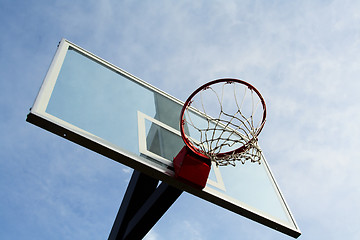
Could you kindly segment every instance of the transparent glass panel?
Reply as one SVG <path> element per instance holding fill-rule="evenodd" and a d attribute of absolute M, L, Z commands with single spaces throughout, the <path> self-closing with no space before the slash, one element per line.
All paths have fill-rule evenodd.
<path fill-rule="evenodd" d="M 64 61 L 45 112 L 56 117 L 109 142 L 124 150 L 129 151 L 140 156 L 139 148 L 138 123 L 137 113 L 139 111 L 174 129 L 179 130 L 179 117 L 182 105 L 175 101 L 140 83 L 73 49 L 69 48 Z M 208 184 L 207 186 L 217 191 L 218 195 L 230 201 L 234 200 L 282 221 L 294 225 L 282 199 L 265 163 L 259 164 L 239 164 L 235 167 L 220 167 L 219 171 L 224 183 L 225 191 Z M 148 150 L 171 161 L 184 145 L 180 136 L 146 119 L 146 141 Z M 185 132 L 195 139 L 200 139 L 199 132 L 189 126 L 185 126 Z M 194 113 L 190 113 L 192 120 L 209 128 L 203 118 Z M 216 180 L 213 168 L 210 179 Z"/>

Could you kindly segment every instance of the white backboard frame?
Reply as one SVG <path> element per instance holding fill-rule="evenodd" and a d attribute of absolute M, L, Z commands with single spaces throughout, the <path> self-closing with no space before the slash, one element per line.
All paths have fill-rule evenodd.
<path fill-rule="evenodd" d="M 285 216 L 285 220 L 273 216 L 246 203 L 227 194 L 230 186 L 228 182 L 224 183 L 224 170 L 212 165 L 213 178 L 208 180 L 207 186 L 202 190 L 197 189 L 178 181 L 174 177 L 174 173 L 171 160 L 161 158 L 161 156 L 156 156 L 149 152 L 144 142 L 145 126 L 144 121 L 147 120 L 179 136 L 181 135 L 179 131 L 139 111 L 137 115 L 139 151 L 142 155 L 136 154 L 116 145 L 109 141 L 64 120 L 51 114 L 46 111 L 67 53 L 70 48 L 93 60 L 109 69 L 166 98 L 181 106 L 183 102 L 156 88 L 110 63 L 79 47 L 65 39 L 62 39 L 45 78 L 32 108 L 27 118 L 27 121 L 56 134 L 62 137 L 128 166 L 190 193 L 220 206 L 234 212 L 293 237 L 297 238 L 301 233 L 289 208 L 278 186 L 266 160 L 263 157 L 261 166 L 265 172 L 275 192 L 276 198 L 284 212 Z M 149 160 L 151 158 L 157 161 Z"/>

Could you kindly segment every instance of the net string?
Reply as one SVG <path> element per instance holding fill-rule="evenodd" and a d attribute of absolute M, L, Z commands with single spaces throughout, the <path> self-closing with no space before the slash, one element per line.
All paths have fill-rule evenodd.
<path fill-rule="evenodd" d="M 203 154 L 208 157 L 219 166 L 223 166 L 230 165 L 235 166 L 238 161 L 243 164 L 247 161 L 256 162 L 260 164 L 262 153 L 257 141 L 257 133 L 264 123 L 260 123 L 255 128 L 254 123 L 254 116 L 259 107 L 260 100 L 255 103 L 253 91 L 247 87 L 245 87 L 242 99 L 239 105 L 236 92 L 236 85 L 232 82 L 225 82 L 222 87 L 220 96 L 213 88 L 209 86 L 201 91 L 200 94 L 201 111 L 207 122 L 206 127 L 201 128 L 197 126 L 192 119 L 188 108 L 186 110 L 186 118 L 184 118 L 184 124 L 187 124 L 199 132 L 200 136 L 199 140 L 188 138 L 191 144 Z M 220 106 L 220 112 L 216 118 L 210 117 L 207 113 L 204 103 L 203 96 L 203 92 L 207 90 L 212 91 L 215 95 Z M 233 92 L 236 104 L 237 110 L 235 113 L 231 114 L 225 112 L 223 108 L 224 88 L 226 84 L 233 84 Z M 241 111 L 248 89 L 250 90 L 252 103 L 251 110 L 251 114 L 247 119 Z M 243 146 L 245 151 L 239 153 L 234 150 L 226 154 L 221 154 L 224 148 L 233 148 L 237 149 Z M 189 103 L 188 107 L 191 105 L 197 109 L 193 100 Z M 236 121 L 240 123 L 240 125 L 233 122 Z"/>

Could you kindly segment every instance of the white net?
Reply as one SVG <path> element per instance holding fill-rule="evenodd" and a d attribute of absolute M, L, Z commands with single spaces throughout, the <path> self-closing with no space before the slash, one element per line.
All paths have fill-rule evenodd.
<path fill-rule="evenodd" d="M 257 137 L 263 126 L 265 121 L 264 116 L 265 106 L 260 95 L 248 86 L 238 82 L 232 81 L 226 81 L 211 85 L 203 89 L 194 96 L 189 103 L 182 119 L 188 141 L 197 151 L 206 156 L 220 166 L 231 165 L 235 166 L 236 162 L 244 163 L 248 161 L 260 163 L 261 157 L 261 150 L 257 142 Z"/>

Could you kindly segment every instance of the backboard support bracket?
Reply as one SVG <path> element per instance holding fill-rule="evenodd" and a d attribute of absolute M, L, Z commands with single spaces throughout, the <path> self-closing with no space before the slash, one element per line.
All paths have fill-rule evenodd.
<path fill-rule="evenodd" d="M 134 170 L 130 181 L 112 228 L 108 240 L 138 239 L 142 239 L 165 213 L 177 199 L 183 191 L 173 187 L 163 182 L 158 186 L 159 181 L 138 171 Z"/>

